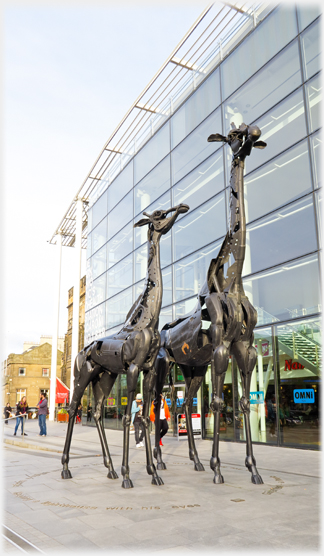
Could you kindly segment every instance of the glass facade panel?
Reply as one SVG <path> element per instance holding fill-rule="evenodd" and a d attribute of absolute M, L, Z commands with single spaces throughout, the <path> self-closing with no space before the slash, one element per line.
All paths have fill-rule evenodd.
<path fill-rule="evenodd" d="M 174 300 L 176 302 L 181 300 L 198 294 L 201 287 L 204 283 L 206 279 L 207 273 L 211 259 L 217 256 L 222 241 L 220 241 L 212 244 L 183 259 L 174 265 L 174 281 L 175 285 Z"/>
<path fill-rule="evenodd" d="M 225 133 L 229 132 L 231 121 L 237 126 L 243 123 L 250 124 L 292 91 L 302 84 L 299 58 L 298 43 L 296 39 L 292 44 L 287 47 L 263 68 L 224 103 L 224 122 Z"/>
<path fill-rule="evenodd" d="M 168 267 L 162 271 L 163 292 L 162 303 L 162 307 L 164 307 L 172 304 L 173 299 L 172 298 L 172 267 L 170 266 Z"/>
<path fill-rule="evenodd" d="M 126 226 L 108 242 L 107 247 L 107 263 L 108 269 L 115 264 L 123 258 L 133 250 L 133 224 L 131 223 Z"/>
<path fill-rule="evenodd" d="M 319 286 L 320 283 L 318 261 L 317 255 L 313 255 L 296 260 L 291 263 L 287 263 L 243 280 L 244 289 L 250 301 L 258 312 L 258 325 L 268 324 L 279 320 L 282 321 L 300 317 L 304 315 L 313 314 L 321 311 L 321 300 Z"/>
<path fill-rule="evenodd" d="M 106 273 L 100 276 L 100 277 L 93 281 L 92 286 L 92 297 L 91 295 L 92 303 L 92 307 L 96 305 L 98 305 L 105 301 L 106 297 Z"/>
<path fill-rule="evenodd" d="M 258 153 L 258 156 L 251 156 L 247 158 L 246 165 L 246 173 L 248 173 L 261 164 L 277 155 L 306 136 L 306 128 L 303 92 L 299 89 L 275 107 L 263 117 L 258 120 L 258 125 L 262 131 L 262 140 L 267 143 L 267 147 Z"/>
<path fill-rule="evenodd" d="M 219 68 L 211 74 L 211 75 L 198 89 L 195 93 L 192 94 L 174 115 L 171 119 L 171 148 L 173 148 L 177 145 L 215 109 L 220 105 L 220 87 Z"/>
<path fill-rule="evenodd" d="M 107 214 L 107 191 L 105 191 L 93 206 L 91 210 L 92 210 L 92 227 L 95 227 Z"/>
<path fill-rule="evenodd" d="M 104 246 L 98 251 L 94 254 L 90 260 L 91 261 L 92 275 L 93 279 L 97 278 L 100 275 L 106 270 L 106 247 Z"/>
<path fill-rule="evenodd" d="M 308 3 L 302 4 L 302 3 L 297 6 L 298 16 L 298 22 L 300 31 L 301 31 L 319 16 L 320 16 L 322 12 L 320 3 L 316 4 L 315 3 L 310 5 Z"/>
<path fill-rule="evenodd" d="M 276 338 L 278 357 L 277 368 L 279 387 L 279 419 L 280 445 L 293 446 L 299 445 L 309 448 L 319 447 L 320 443 L 319 415 L 320 401 L 320 356 L 321 344 L 320 335 L 321 323 L 318 318 L 276 327 Z"/>
<path fill-rule="evenodd" d="M 112 267 L 107 273 L 107 299 L 113 296 L 124 289 L 130 286 L 133 282 L 133 256 L 129 255 L 117 264 Z"/>
<path fill-rule="evenodd" d="M 108 219 L 108 239 L 110 239 L 133 218 L 133 189 L 122 200 L 109 214 Z"/>
<path fill-rule="evenodd" d="M 133 301 L 132 290 L 132 286 L 107 301 L 106 304 L 106 327 L 109 328 L 122 324 L 124 321 L 128 312 L 132 305 Z"/>
<path fill-rule="evenodd" d="M 97 225 L 97 226 L 92 232 L 91 236 L 92 244 L 92 253 L 94 253 L 101 247 L 102 247 L 107 240 L 107 217 Z"/>
<path fill-rule="evenodd" d="M 322 212 L 323 208 L 322 201 L 322 189 L 316 191 L 315 194 L 316 212 L 317 216 L 318 229 L 319 249 L 322 249 L 322 240 L 323 236 L 322 235 L 323 231 L 322 218 L 323 213 Z"/>
<path fill-rule="evenodd" d="M 145 243 L 139 248 L 134 252 L 134 256 L 135 276 L 135 282 L 137 282 L 145 278 L 146 277 L 147 267 L 147 243 Z"/>
<path fill-rule="evenodd" d="M 314 220 L 314 214 L 313 197 L 310 195 L 254 223 L 247 226 L 246 243 L 246 252 L 245 261 L 243 267 L 243 276 L 276 265 L 285 261 L 293 259 L 314 251 L 317 249 L 317 244 Z"/>
<path fill-rule="evenodd" d="M 189 315 L 197 305 L 197 294 L 195 297 L 188 299 L 182 301 L 177 303 L 174 305 L 175 313 L 175 319 Z"/>
<path fill-rule="evenodd" d="M 168 122 L 157 132 L 139 152 L 134 159 L 134 183 L 136 184 L 154 167 L 170 152 L 170 124 Z"/>
<path fill-rule="evenodd" d="M 216 154 L 212 156 L 195 169 L 187 176 L 175 185 L 172 190 L 172 202 L 173 206 L 177 205 L 181 203 L 185 203 L 189 205 L 191 211 L 198 206 L 212 197 L 224 188 L 224 177 L 223 154 L 223 149 L 219 149 Z"/>
<path fill-rule="evenodd" d="M 321 58 L 321 48 L 320 25 L 320 21 L 318 20 L 301 35 L 301 44 L 303 56 L 303 60 L 305 79 L 309 79 L 311 77 L 321 69 L 320 56 Z"/>
<path fill-rule="evenodd" d="M 321 120 L 320 103 L 322 98 L 322 94 L 321 79 L 319 75 L 310 81 L 306 86 L 306 94 L 308 106 L 308 112 L 309 124 L 310 132 L 317 130 L 321 124 Z"/>
<path fill-rule="evenodd" d="M 225 207 L 225 194 L 221 193 L 197 209 L 189 213 L 173 226 L 173 256 L 175 261 L 195 251 L 207 243 L 207 241 L 212 241 L 226 234 Z M 208 237 L 205 235 L 208 229 Z"/>
<path fill-rule="evenodd" d="M 311 191 L 312 187 L 308 147 L 307 139 L 305 141 L 290 149 L 267 164 L 245 177 L 244 181 L 245 191 L 245 207 L 246 221 L 249 222 L 255 220 L 261 216 L 278 208 Z"/>
<path fill-rule="evenodd" d="M 166 190 L 170 188 L 170 156 L 168 156 L 145 177 L 141 182 L 136 185 L 134 192 L 134 214 L 136 215 L 144 211 L 154 200 L 162 195 Z"/>
<path fill-rule="evenodd" d="M 159 330 L 161 331 L 164 325 L 173 321 L 172 314 L 172 307 L 170 306 L 161 309 L 159 320 Z"/>
<path fill-rule="evenodd" d="M 322 142 L 321 133 L 316 133 L 310 137 L 310 141 L 312 152 L 313 173 L 314 179 L 314 187 L 316 188 L 321 186 L 321 164 Z"/>
<path fill-rule="evenodd" d="M 266 63 L 280 50 L 292 40 L 297 34 L 297 25 L 294 6 L 282 5 L 266 18 L 261 26 L 255 29 L 243 42 L 224 62 L 221 67 L 222 71 L 221 75 L 222 83 L 222 98 L 225 99 L 243 83 Z"/>
<path fill-rule="evenodd" d="M 215 152 L 215 143 L 207 143 L 208 136 L 213 133 L 222 133 L 221 110 L 217 109 L 194 131 L 181 143 L 171 152 L 172 168 L 172 184 L 174 184 L 187 174 L 204 160 Z"/>
<path fill-rule="evenodd" d="M 108 188 L 107 192 L 108 198 L 108 211 L 110 212 L 113 208 L 130 190 L 133 186 L 133 161 L 131 161 L 116 178 L 111 184 Z"/>

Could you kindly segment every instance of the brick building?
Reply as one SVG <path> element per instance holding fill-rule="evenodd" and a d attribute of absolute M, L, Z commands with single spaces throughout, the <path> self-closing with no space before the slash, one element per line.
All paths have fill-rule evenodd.
<path fill-rule="evenodd" d="M 68 290 L 68 323 L 67 332 L 64 338 L 64 348 L 62 360 L 61 377 L 62 382 L 70 389 L 71 358 L 72 331 L 73 315 L 73 293 L 74 289 L 73 287 Z M 82 350 L 84 346 L 84 333 L 85 311 L 86 280 L 86 276 L 85 275 L 80 281 L 80 290 L 79 313 L 79 340 L 78 351 Z"/>

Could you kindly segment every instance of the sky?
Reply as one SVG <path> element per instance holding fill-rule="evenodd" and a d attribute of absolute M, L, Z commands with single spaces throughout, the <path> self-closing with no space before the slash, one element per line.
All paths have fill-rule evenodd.
<path fill-rule="evenodd" d="M 184 0 L 157 2 L 86 2 L 23 2 L 8 0 L 2 3 L 1 14 L 2 34 L 2 132 L 1 245 L 2 249 L 1 296 L 1 362 L 11 353 L 22 353 L 24 341 L 39 342 L 40 335 L 54 335 L 57 308 L 58 263 L 56 247 L 48 243 L 107 140 L 132 104 L 206 6 L 205 2 Z M 68 290 L 73 286 L 75 249 L 64 247 L 62 255 L 62 269 L 59 336 L 67 332 L 67 308 Z M 85 274 L 85 253 L 83 253 L 81 276 Z"/>

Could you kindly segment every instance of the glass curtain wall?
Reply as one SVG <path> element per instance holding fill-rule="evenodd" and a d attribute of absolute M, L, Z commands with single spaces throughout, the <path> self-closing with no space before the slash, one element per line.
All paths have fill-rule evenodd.
<path fill-rule="evenodd" d="M 229 193 L 228 188 L 231 159 L 230 149 L 217 143 L 207 143 L 207 137 L 213 133 L 227 134 L 231 124 L 255 123 L 262 129 L 262 139 L 267 142 L 267 149 L 255 150 L 246 162 L 245 183 L 245 205 L 247 224 L 247 242 L 243 276 L 245 291 L 259 314 L 255 337 L 258 359 L 253 380 L 253 392 L 263 392 L 264 402 L 251 401 L 253 437 L 255 441 L 288 445 L 306 445 L 306 435 L 288 435 L 290 418 L 280 419 L 280 404 L 287 402 L 293 413 L 294 375 L 289 387 L 282 384 L 287 372 L 281 369 L 287 359 L 312 372 L 303 359 L 291 356 L 287 345 L 281 339 L 285 327 L 294 329 L 294 338 L 301 336 L 296 319 L 303 318 L 306 329 L 321 310 L 319 249 L 321 237 L 320 112 L 321 89 L 320 42 L 320 14 L 317 8 L 284 4 L 274 9 L 219 65 L 197 88 L 193 88 L 185 101 L 129 162 L 111 184 L 106 174 L 107 189 L 88 211 L 87 281 L 85 337 L 86 344 L 103 335 L 113 334 L 120 328 L 131 305 L 142 291 L 147 267 L 146 227 L 132 228 L 144 210 L 150 212 L 187 202 L 191 210 L 179 218 L 169 234 L 161 239 L 161 263 L 164 287 L 160 326 L 188 313 L 195 307 L 198 290 L 204 282 L 210 259 L 216 256 L 227 230 Z M 232 360 L 226 375 L 224 397 L 226 403 L 221 430 L 221 438 L 244 441 L 244 429 L 238 407 L 240 392 L 240 372 Z M 209 369 L 197 401 L 204 420 L 206 437 L 211 437 L 213 424 L 208 406 L 212 394 Z M 125 390 L 122 376 L 117 380 L 107 408 L 106 425 L 114 427 L 112 415 L 122 415 Z M 319 370 L 316 374 L 299 377 L 299 385 L 311 378 L 315 397 L 314 407 L 318 408 Z M 166 386 L 174 418 L 180 402 L 176 391 Z M 185 390 L 175 368 L 173 376 L 179 392 Z M 315 432 L 308 436 L 312 448 L 318 444 Z M 306 430 L 306 421 L 316 423 L 315 419 L 304 419 L 298 431 Z M 275 422 L 271 422 L 271 402 L 274 406 Z M 320 346 L 318 325 L 315 342 Z"/>

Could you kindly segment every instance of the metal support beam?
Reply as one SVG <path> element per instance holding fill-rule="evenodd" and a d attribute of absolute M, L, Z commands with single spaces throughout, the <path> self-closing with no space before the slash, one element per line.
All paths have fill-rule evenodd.
<path fill-rule="evenodd" d="M 56 383 L 57 357 L 59 326 L 60 296 L 61 278 L 62 245 L 62 235 L 60 232 L 57 237 L 58 261 L 58 272 L 57 295 L 55 301 L 56 305 L 54 315 L 54 325 L 52 341 L 51 369 L 50 388 L 49 411 L 49 420 L 54 422 L 55 414 Z"/>
<path fill-rule="evenodd" d="M 70 393 L 70 403 L 72 399 L 74 386 L 73 382 L 74 380 L 74 362 L 79 350 L 79 314 L 80 292 L 81 264 L 81 255 L 82 249 L 81 245 L 82 237 L 82 219 L 83 203 L 82 198 L 79 197 L 76 202 L 76 228 L 75 251 L 75 278 L 73 292 L 73 309 L 71 355 Z"/>

